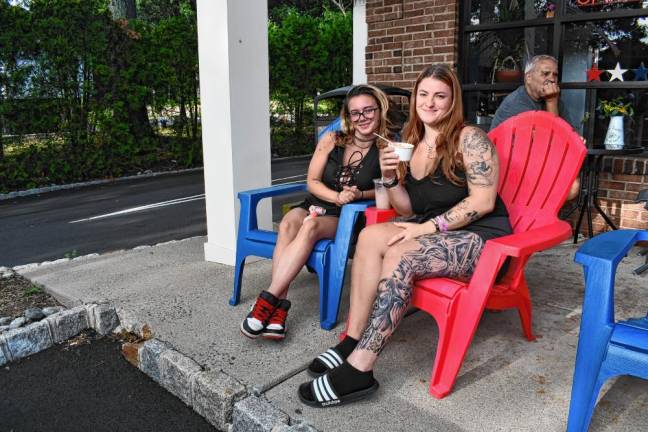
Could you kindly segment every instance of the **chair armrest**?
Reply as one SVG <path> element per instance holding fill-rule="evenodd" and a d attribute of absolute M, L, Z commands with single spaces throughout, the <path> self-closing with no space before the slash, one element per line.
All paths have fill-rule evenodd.
<path fill-rule="evenodd" d="M 341 212 L 336 232 L 335 241 L 331 244 L 328 256 L 330 266 L 329 268 L 331 272 L 336 272 L 343 273 L 339 276 L 343 279 L 343 275 L 345 270 L 355 226 L 358 216 L 370 206 L 376 205 L 374 200 L 365 200 L 363 201 L 356 201 L 342 206 Z"/>
<path fill-rule="evenodd" d="M 335 238 L 334 244 L 336 248 L 340 247 L 344 247 L 348 248 L 353 234 L 353 229 L 360 213 L 364 211 L 371 206 L 375 205 L 375 201 L 371 200 L 364 200 L 362 201 L 356 201 L 342 206 Z"/>
<path fill-rule="evenodd" d="M 572 231 L 571 227 L 567 222 L 559 220 L 559 221 L 521 233 L 517 233 L 488 240 L 486 244 L 492 244 L 491 248 L 499 251 L 506 256 L 517 257 L 523 257 L 549 248 L 557 245 L 571 236 Z"/>
<path fill-rule="evenodd" d="M 614 267 L 626 256 L 628 251 L 637 241 L 648 240 L 648 230 L 643 231 L 635 230 L 617 230 L 604 233 L 594 237 L 581 246 L 576 253 L 575 257 L 575 261 L 580 264 L 587 266 L 604 261 L 612 262 Z"/>
<path fill-rule="evenodd" d="M 367 226 L 378 223 L 386 222 L 392 219 L 398 215 L 394 209 L 379 209 L 375 207 L 370 207 L 366 209 L 365 214 L 367 222 Z"/>
<path fill-rule="evenodd" d="M 533 253 L 555 246 L 571 236 L 571 226 L 562 220 L 557 222 L 524 232 L 500 237 L 486 241 L 475 270 L 469 282 L 468 291 L 474 294 L 476 298 L 480 299 L 479 303 L 474 305 L 475 311 L 481 313 L 499 272 L 508 256 L 517 258 L 529 256 Z"/>
<path fill-rule="evenodd" d="M 283 195 L 295 192 L 306 191 L 307 189 L 306 183 L 294 183 L 296 184 L 277 185 L 264 188 L 242 191 L 238 193 L 239 200 L 247 196 L 252 197 L 258 200 L 269 197 Z"/>
<path fill-rule="evenodd" d="M 263 188 L 238 192 L 238 197 L 240 201 L 239 234 L 249 232 L 258 229 L 257 214 L 257 204 L 263 199 L 271 197 L 285 195 L 291 193 L 305 191 L 307 190 L 306 182 L 286 185 L 279 185 Z"/>

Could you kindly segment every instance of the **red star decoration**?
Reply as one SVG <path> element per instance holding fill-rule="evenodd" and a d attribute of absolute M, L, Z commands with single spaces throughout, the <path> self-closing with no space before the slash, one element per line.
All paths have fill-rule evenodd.
<path fill-rule="evenodd" d="M 588 81 L 600 81 L 600 75 L 604 72 L 603 70 L 599 70 L 597 66 L 593 64 L 592 68 L 587 70 L 587 73 Z"/>

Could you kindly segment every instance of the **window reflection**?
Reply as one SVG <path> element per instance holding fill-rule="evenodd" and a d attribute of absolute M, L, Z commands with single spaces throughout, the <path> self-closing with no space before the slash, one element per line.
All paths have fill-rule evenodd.
<path fill-rule="evenodd" d="M 648 18 L 634 18 L 566 24 L 563 62 L 562 67 L 562 82 L 588 82 L 587 70 L 596 64 L 599 70 L 613 70 L 618 62 L 621 69 L 628 70 L 622 75 L 625 82 L 641 79 L 632 70 L 639 67 L 641 62 L 648 63 Z M 604 72 L 598 77 L 602 81 L 610 81 L 611 73 Z"/>
<path fill-rule="evenodd" d="M 468 18 L 470 25 L 510 22 L 517 21 L 534 19 L 551 15 L 555 7 L 553 5 L 555 2 L 543 0 L 490 0 L 482 1 L 472 0 L 470 7 L 470 15 Z"/>
<path fill-rule="evenodd" d="M 608 12 L 617 10 L 640 9 L 648 8 L 648 0 L 569 0 L 566 4 L 566 10 L 567 14 L 577 14 L 597 12 Z"/>
<path fill-rule="evenodd" d="M 536 54 L 546 54 L 551 52 L 552 34 L 549 27 L 520 28 L 482 32 L 473 32 L 468 34 L 469 45 L 466 55 L 468 60 L 466 64 L 466 82 L 475 83 L 521 82 L 523 77 L 523 69 L 527 60 Z"/>

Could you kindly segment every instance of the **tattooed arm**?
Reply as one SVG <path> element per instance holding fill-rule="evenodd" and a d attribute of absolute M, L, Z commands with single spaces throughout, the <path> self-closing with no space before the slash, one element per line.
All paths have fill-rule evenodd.
<path fill-rule="evenodd" d="M 323 200 L 334 203 L 339 204 L 338 200 L 341 196 L 336 191 L 329 188 L 321 181 L 329 155 L 335 146 L 335 133 L 328 133 L 318 143 L 310 162 L 307 174 L 307 188 L 310 193 Z"/>
<path fill-rule="evenodd" d="M 499 173 L 499 163 L 495 148 L 485 133 L 476 127 L 465 127 L 462 131 L 460 139 L 460 148 L 466 172 L 466 179 L 469 193 L 467 197 L 458 203 L 441 216 L 445 219 L 449 230 L 457 230 L 477 220 L 494 209 L 497 193 L 497 185 Z M 404 229 L 388 240 L 387 244 L 390 246 L 399 242 L 413 239 L 425 234 L 431 234 L 437 232 L 435 221 L 429 221 L 423 224 L 409 223 L 393 223 L 397 226 Z"/>
<path fill-rule="evenodd" d="M 451 230 L 458 229 L 479 219 L 493 210 L 496 202 L 498 177 L 499 177 L 499 163 L 496 149 L 486 134 L 480 128 L 470 126 L 463 128 L 460 139 L 460 150 L 462 154 L 469 194 L 466 198 L 442 215 Z"/>

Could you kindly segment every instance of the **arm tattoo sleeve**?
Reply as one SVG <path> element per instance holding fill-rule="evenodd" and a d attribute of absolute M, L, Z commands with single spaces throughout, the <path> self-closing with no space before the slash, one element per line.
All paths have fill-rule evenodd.
<path fill-rule="evenodd" d="M 497 176 L 498 172 L 497 167 L 498 162 L 495 148 L 485 133 L 479 129 L 475 128 L 471 128 L 466 134 L 461 144 L 464 162 L 466 169 L 466 178 L 470 187 L 485 188 L 495 188 L 497 181 Z M 470 195 L 441 216 L 447 221 L 448 225 L 451 229 L 457 229 L 467 225 L 481 218 L 483 214 L 476 210 Z"/>
<path fill-rule="evenodd" d="M 466 135 L 462 143 L 462 150 L 464 159 L 466 163 L 466 176 L 467 180 L 471 185 L 481 187 L 492 187 L 496 182 L 494 166 L 497 156 L 494 147 L 484 132 L 478 129 L 472 129 Z"/>

